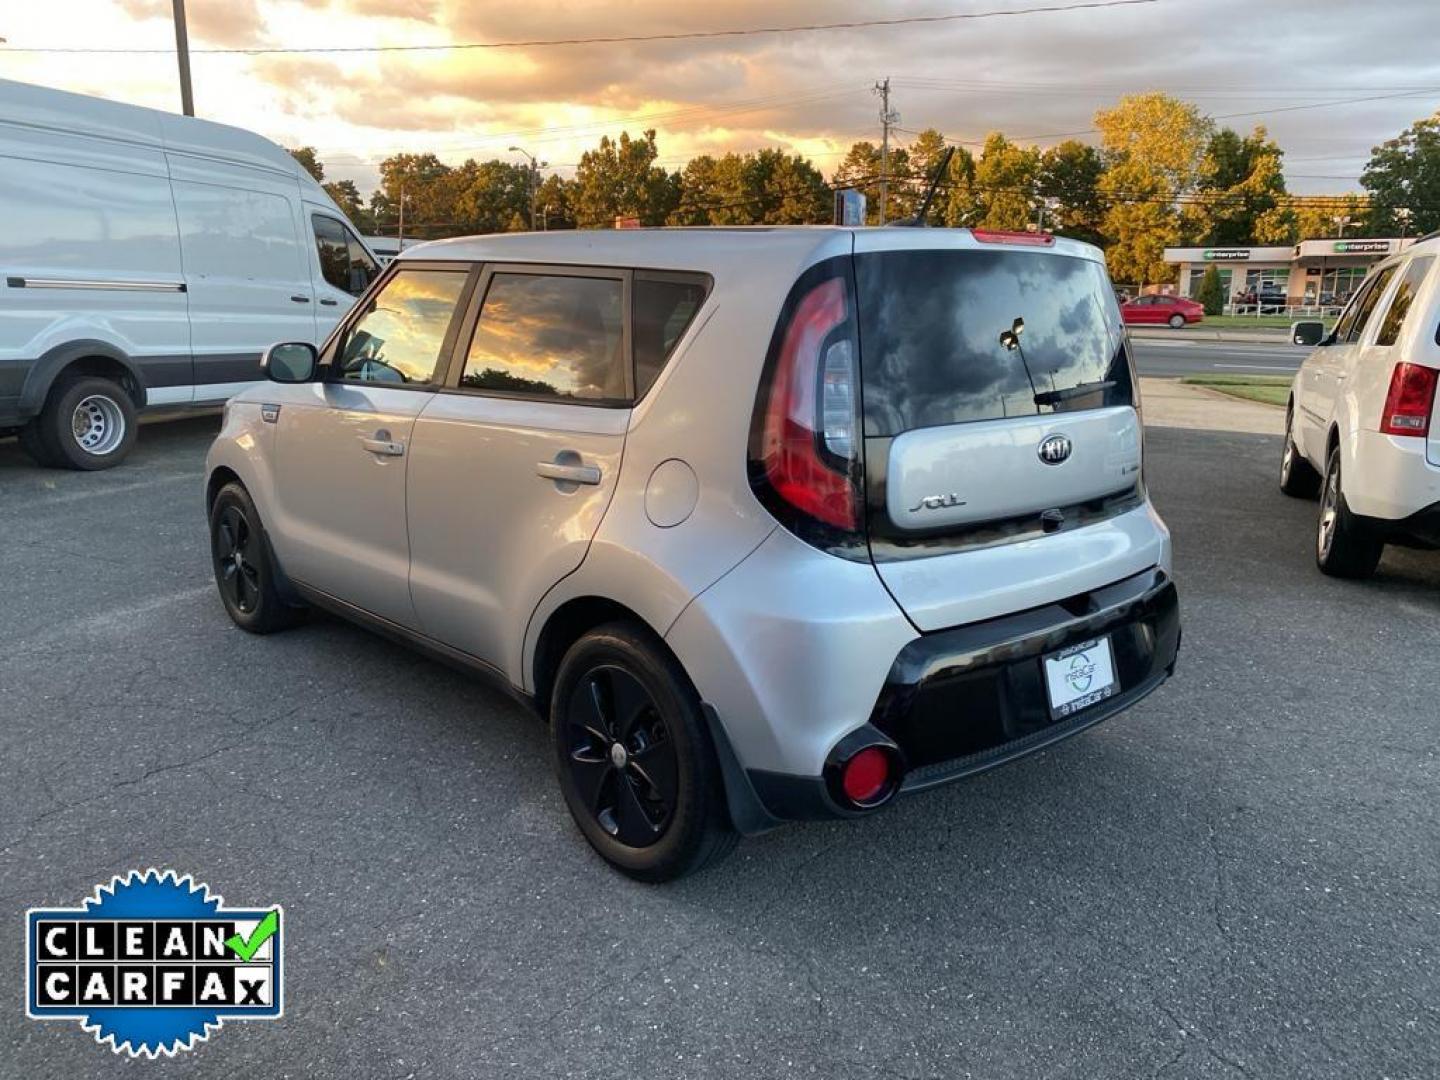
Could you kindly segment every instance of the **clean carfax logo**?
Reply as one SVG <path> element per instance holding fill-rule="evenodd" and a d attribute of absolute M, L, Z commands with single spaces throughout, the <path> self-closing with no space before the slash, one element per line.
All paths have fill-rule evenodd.
<path fill-rule="evenodd" d="M 30 909 L 27 913 L 27 1015 L 39 1019 L 75 1019 L 101 1043 L 134 1056 L 171 1055 L 209 1037 L 227 1019 L 273 1019 L 282 1015 L 282 909 L 277 905 L 259 909 L 225 908 L 221 899 L 186 875 L 152 869 L 115 878 L 74 909 Z"/>

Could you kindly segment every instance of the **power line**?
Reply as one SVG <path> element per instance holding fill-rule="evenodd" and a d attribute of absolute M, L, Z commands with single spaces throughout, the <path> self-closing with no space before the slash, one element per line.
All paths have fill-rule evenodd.
<path fill-rule="evenodd" d="M 932 24 L 1153 4 L 1161 0 L 1088 0 L 1084 2 L 986 11 L 743 28 L 649 34 L 421 45 L 301 47 L 240 47 L 193 49 L 191 54 L 236 55 L 317 54 L 428 52 L 655 42 L 742 37 Z M 7 47 L 4 51 L 12 53 L 89 54 L 145 54 L 172 53 L 173 49 L 52 47 Z"/>

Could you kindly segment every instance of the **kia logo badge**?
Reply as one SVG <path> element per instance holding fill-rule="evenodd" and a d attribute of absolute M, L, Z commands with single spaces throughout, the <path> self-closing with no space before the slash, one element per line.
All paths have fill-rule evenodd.
<path fill-rule="evenodd" d="M 1040 443 L 1037 452 L 1039 459 L 1044 463 L 1050 465 L 1060 465 L 1070 457 L 1072 450 L 1071 440 L 1063 434 L 1051 434 Z"/>

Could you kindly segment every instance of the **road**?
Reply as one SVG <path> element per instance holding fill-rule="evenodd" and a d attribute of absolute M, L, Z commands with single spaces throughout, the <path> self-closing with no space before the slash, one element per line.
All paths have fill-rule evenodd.
<path fill-rule="evenodd" d="M 642 887 L 607 870 L 574 831 L 549 771 L 541 726 L 512 702 L 455 672 L 350 626 L 323 618 L 283 635 L 255 639 L 231 627 L 212 592 L 201 508 L 201 462 L 215 419 L 147 427 L 131 463 L 109 474 L 41 472 L 0 442 L 0 715 L 0 968 L 12 979 L 0 1015 L 0 1077 L 66 1080 L 147 1073 L 161 1066 L 117 1060 L 72 1023 L 28 1021 L 21 1010 L 22 914 L 29 905 L 72 905 L 113 874 L 152 865 L 189 871 L 237 905 L 284 904 L 288 930 L 285 1018 L 233 1024 L 162 1068 L 167 1077 L 745 1077 L 1352 1078 L 1419 1080 L 1440 1074 L 1440 777 L 1433 670 L 1440 643 L 1440 555 L 1388 552 L 1376 581 L 1355 585 L 1321 578 L 1309 555 L 1315 507 L 1274 490 L 1278 438 L 1152 428 L 1146 478 L 1173 531 L 1186 634 L 1176 678 L 1133 710 L 1047 752 L 857 821 L 798 825 L 746 842 L 720 867 L 670 887 Z"/>
<path fill-rule="evenodd" d="M 1285 376 L 1292 375 L 1307 354 L 1308 350 L 1283 343 L 1210 342 L 1178 339 L 1168 340 L 1149 337 L 1132 337 L 1137 366 L 1142 375 L 1163 377 L 1207 374 Z"/>

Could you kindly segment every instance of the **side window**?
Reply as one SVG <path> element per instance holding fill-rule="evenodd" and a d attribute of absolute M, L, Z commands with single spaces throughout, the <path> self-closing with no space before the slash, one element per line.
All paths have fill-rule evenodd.
<path fill-rule="evenodd" d="M 653 384 L 708 294 L 708 280 L 696 277 L 636 273 L 632 290 L 632 320 L 636 399 L 642 398 Z"/>
<path fill-rule="evenodd" d="M 623 280 L 608 278 L 538 274 L 495 273 L 490 280 L 459 384 L 464 388 L 570 400 L 622 401 L 628 398 L 623 327 Z"/>
<path fill-rule="evenodd" d="M 1396 268 L 1392 266 L 1382 271 L 1374 280 L 1365 295 L 1360 298 L 1357 304 L 1354 322 L 1345 338 L 1346 342 L 1355 342 L 1363 332 L 1380 298 L 1394 274 Z"/>
<path fill-rule="evenodd" d="M 1411 261 L 1397 287 L 1395 294 L 1380 326 L 1376 341 L 1376 345 L 1393 345 L 1397 340 L 1405 318 L 1416 294 L 1422 285 L 1433 263 L 1433 257 L 1418 257 Z"/>
<path fill-rule="evenodd" d="M 370 301 L 346 334 L 334 377 L 346 381 L 408 385 L 422 385 L 434 382 L 437 367 L 468 271 L 465 267 L 454 270 L 403 269 L 396 273 Z"/>
<path fill-rule="evenodd" d="M 312 222 L 322 274 L 326 282 L 338 289 L 357 296 L 362 294 L 377 274 L 376 264 L 356 238 L 339 221 L 325 215 L 313 214 Z"/>
<path fill-rule="evenodd" d="M 1373 283 L 1373 279 L 1361 284 L 1352 296 L 1348 305 L 1342 313 L 1334 332 L 1334 340 L 1337 344 L 1345 342 L 1354 325 L 1359 309 L 1365 302 Z"/>

